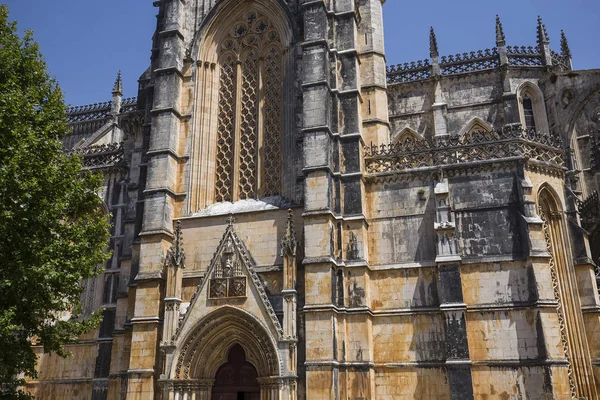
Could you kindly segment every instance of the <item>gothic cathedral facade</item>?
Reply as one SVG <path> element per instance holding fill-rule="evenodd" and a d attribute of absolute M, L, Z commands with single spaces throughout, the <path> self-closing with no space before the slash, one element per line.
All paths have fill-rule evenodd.
<path fill-rule="evenodd" d="M 508 46 L 498 17 L 493 49 L 441 57 L 433 28 L 430 33 L 430 59 L 398 65 L 385 65 L 382 0 L 157 0 L 158 16 L 150 66 L 140 78 L 137 98 L 124 98 L 120 74 L 109 102 L 69 109 L 71 132 L 65 140 L 65 150 L 82 154 L 87 169 L 98 171 L 106 177 L 102 195 L 112 224 L 111 257 L 97 278 L 84 284 L 82 299 L 86 314 L 103 308 L 103 324 L 68 347 L 73 356 L 63 359 L 39 349 L 39 377 L 27 386 L 38 399 L 219 400 L 597 399 L 600 391 L 600 303 L 597 280 L 600 257 L 600 70 L 573 71 L 567 39 L 561 36 L 559 52 L 551 50 L 546 29 L 539 19 L 535 47 Z"/>

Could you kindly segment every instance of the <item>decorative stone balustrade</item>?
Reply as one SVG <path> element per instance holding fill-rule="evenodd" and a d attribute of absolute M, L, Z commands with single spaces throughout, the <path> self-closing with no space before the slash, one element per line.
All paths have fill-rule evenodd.
<path fill-rule="evenodd" d="M 432 69 L 429 60 L 418 60 L 420 61 L 389 66 L 387 69 L 387 77 L 388 83 L 399 83 L 424 80 L 430 78 L 432 75 Z"/>
<path fill-rule="evenodd" d="M 518 157 L 522 157 L 547 163 L 558 168 L 564 168 L 564 152 L 560 138 L 532 131 L 527 131 L 518 126 L 508 126 L 502 129 L 489 132 L 485 131 L 478 131 L 462 136 L 446 136 L 430 140 L 415 138 L 407 138 L 402 141 L 386 145 L 365 147 L 364 152 L 366 170 L 368 174 L 391 173 L 421 168 L 461 164 Z"/>
<path fill-rule="evenodd" d="M 119 143 L 114 143 L 105 145 L 91 146 L 84 149 L 76 150 L 72 151 L 71 154 L 82 154 L 84 166 L 87 169 L 95 169 L 118 168 L 120 167 L 123 161 L 124 150 L 123 149 L 123 142 Z"/>
<path fill-rule="evenodd" d="M 493 48 L 466 53 L 447 56 L 442 56 L 440 62 L 440 67 L 442 75 L 452 75 L 482 70 L 493 69 L 500 65 L 500 60 L 497 48 Z"/>
<path fill-rule="evenodd" d="M 499 50 L 495 46 L 494 48 L 441 57 L 439 63 L 441 76 L 451 76 L 479 71 L 485 71 L 499 68 L 502 64 Z M 427 80 L 433 76 L 433 64 L 428 60 L 421 60 L 414 62 L 387 66 L 387 83 L 392 84 L 412 82 Z M 528 46 L 506 46 L 506 54 L 509 66 L 518 67 L 539 67 L 544 66 L 543 56 L 538 47 Z M 571 71 L 570 60 L 568 56 L 552 51 L 552 68 L 558 71 Z"/>

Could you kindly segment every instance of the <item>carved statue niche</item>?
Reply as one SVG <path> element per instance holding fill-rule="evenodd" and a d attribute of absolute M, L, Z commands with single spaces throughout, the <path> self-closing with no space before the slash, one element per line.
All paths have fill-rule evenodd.
<path fill-rule="evenodd" d="M 210 282 L 210 298 L 246 297 L 246 276 L 243 275 L 240 261 L 236 251 L 233 240 L 230 236 L 226 242 L 218 264 L 215 269 L 213 276 Z"/>

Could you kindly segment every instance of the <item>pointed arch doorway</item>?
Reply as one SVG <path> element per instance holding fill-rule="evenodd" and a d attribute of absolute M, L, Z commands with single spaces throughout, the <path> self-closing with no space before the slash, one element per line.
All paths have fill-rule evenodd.
<path fill-rule="evenodd" d="M 245 352 L 239 344 L 234 344 L 229 351 L 227 362 L 218 369 L 215 377 L 215 381 L 212 392 L 212 400 L 260 400 L 260 387 L 257 378 L 258 375 L 255 367 L 247 361 Z"/>

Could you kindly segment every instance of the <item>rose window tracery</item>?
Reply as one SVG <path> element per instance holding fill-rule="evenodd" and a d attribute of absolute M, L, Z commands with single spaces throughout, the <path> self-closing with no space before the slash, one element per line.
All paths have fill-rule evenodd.
<path fill-rule="evenodd" d="M 215 201 L 220 202 L 276 196 L 281 195 L 281 137 L 283 120 L 282 115 L 283 62 L 281 42 L 279 36 L 268 19 L 256 12 L 252 11 L 245 14 L 244 18 L 236 23 L 221 44 L 219 51 L 220 78 L 215 194 Z"/>

